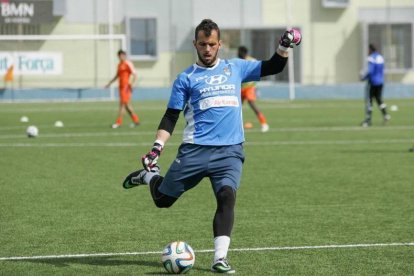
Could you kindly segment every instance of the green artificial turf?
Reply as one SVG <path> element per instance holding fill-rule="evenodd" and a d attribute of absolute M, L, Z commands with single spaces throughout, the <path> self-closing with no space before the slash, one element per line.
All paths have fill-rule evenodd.
<path fill-rule="evenodd" d="M 379 111 L 375 108 L 373 126 L 369 128 L 358 127 L 364 116 L 362 101 L 259 101 L 258 105 L 268 119 L 270 131 L 263 134 L 253 113 L 246 105 L 243 109 L 245 120 L 253 123 L 253 129 L 246 130 L 245 162 L 241 186 L 237 194 L 236 217 L 232 238 L 231 251 L 228 256 L 238 275 L 414 275 L 414 246 L 399 244 L 414 242 L 414 153 L 407 152 L 414 144 L 414 99 L 388 100 L 388 105 L 398 105 L 398 112 L 391 112 L 392 120 L 384 127 Z M 22 103 L 0 104 L 0 258 L 55 255 L 60 257 L 25 260 L 0 260 L 0 275 L 157 275 L 165 273 L 160 263 L 160 254 L 122 255 L 127 252 L 160 252 L 167 243 L 176 240 L 186 240 L 196 252 L 196 264 L 189 275 L 210 275 L 209 269 L 213 256 L 213 252 L 197 252 L 199 250 L 213 249 L 212 229 L 215 201 L 209 182 L 205 180 L 188 192 L 169 209 L 156 209 L 146 186 L 123 191 L 121 182 L 128 173 L 141 167 L 140 159 L 151 147 L 159 121 L 165 110 L 165 102 L 135 102 L 134 106 L 142 121 L 139 127 L 129 128 L 129 118 L 124 118 L 124 127 L 111 129 L 117 110 L 117 102 L 93 102 L 88 103 Z M 184 124 L 182 116 L 160 159 L 163 174 L 174 159 L 182 134 Z M 36 138 L 26 138 L 25 131 L 28 125 L 37 125 L 41 134 Z M 65 257 L 61 255 L 115 253 L 109 256 Z M 53 127 L 56 120 L 64 122 L 64 128 Z M 30 123 L 20 123 L 21 116 L 29 116 Z M 335 245 L 352 245 L 365 244 L 361 247 L 340 247 Z M 329 248 L 318 248 L 325 245 L 334 245 Z M 384 246 L 371 246 L 380 243 Z"/>

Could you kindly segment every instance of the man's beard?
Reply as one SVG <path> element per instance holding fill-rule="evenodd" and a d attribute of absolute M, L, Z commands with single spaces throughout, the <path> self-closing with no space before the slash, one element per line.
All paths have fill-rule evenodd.
<path fill-rule="evenodd" d="M 201 64 L 207 67 L 211 67 L 214 66 L 215 61 L 217 60 L 218 52 L 218 50 L 215 55 L 211 60 L 212 61 L 208 62 L 202 57 L 198 51 L 197 50 L 198 59 L 203 63 Z"/>

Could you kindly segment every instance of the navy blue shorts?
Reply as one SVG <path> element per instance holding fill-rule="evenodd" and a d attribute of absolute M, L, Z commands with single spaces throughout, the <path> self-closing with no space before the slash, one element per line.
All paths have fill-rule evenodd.
<path fill-rule="evenodd" d="M 159 188 L 160 192 L 167 195 L 178 198 L 186 191 L 194 187 L 205 177 L 209 177 L 211 184 L 216 194 L 223 186 L 229 186 L 236 190 L 239 188 L 242 171 L 242 165 L 244 161 L 244 152 L 242 144 L 226 146 L 205 146 L 185 143 L 180 146 L 178 152 L 177 156 L 170 167 L 164 179 Z"/>

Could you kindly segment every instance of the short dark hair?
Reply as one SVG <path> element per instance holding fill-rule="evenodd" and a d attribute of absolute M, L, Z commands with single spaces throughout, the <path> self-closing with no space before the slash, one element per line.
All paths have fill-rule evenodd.
<path fill-rule="evenodd" d="M 248 52 L 248 51 L 247 47 L 243 46 L 239 46 L 238 49 L 238 57 L 241 58 L 245 58 L 247 56 Z"/>
<path fill-rule="evenodd" d="M 371 43 L 369 45 L 369 50 L 373 52 L 377 51 L 377 49 L 375 45 Z"/>
<path fill-rule="evenodd" d="M 220 40 L 220 30 L 218 26 L 215 22 L 210 19 L 203 19 L 200 24 L 196 27 L 195 32 L 195 40 L 197 40 L 199 31 L 203 31 L 206 36 L 208 37 L 210 36 L 212 31 L 215 30 L 216 30 L 218 35 L 218 39 Z"/>
<path fill-rule="evenodd" d="M 126 54 L 126 52 L 124 50 L 120 49 L 117 54 L 118 54 L 119 57 L 121 54 L 127 55 Z"/>

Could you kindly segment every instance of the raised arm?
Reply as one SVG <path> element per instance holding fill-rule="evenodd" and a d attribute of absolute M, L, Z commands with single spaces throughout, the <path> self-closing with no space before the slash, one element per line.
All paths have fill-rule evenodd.
<path fill-rule="evenodd" d="M 283 70 L 286 64 L 289 53 L 289 48 L 293 48 L 294 45 L 298 46 L 301 42 L 301 34 L 297 29 L 293 29 L 284 32 L 281 37 L 279 41 L 279 45 L 276 51 L 272 57 L 268 60 L 262 61 L 261 73 L 261 77 L 272 75 L 279 73 Z"/>

